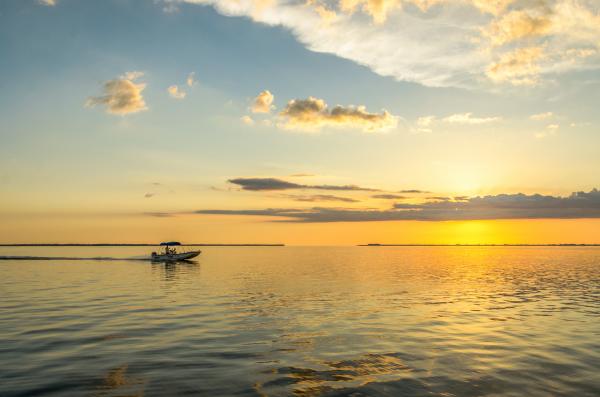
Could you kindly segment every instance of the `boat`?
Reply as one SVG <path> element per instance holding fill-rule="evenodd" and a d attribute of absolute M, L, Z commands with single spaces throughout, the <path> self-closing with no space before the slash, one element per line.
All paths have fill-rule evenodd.
<path fill-rule="evenodd" d="M 177 252 L 175 246 L 181 246 L 180 242 L 171 241 L 173 242 L 163 242 L 158 245 L 165 248 L 163 252 L 152 252 L 151 257 L 152 261 L 172 262 L 181 261 L 186 261 L 195 257 L 199 255 L 201 252 L 200 250 L 194 251 Z"/>

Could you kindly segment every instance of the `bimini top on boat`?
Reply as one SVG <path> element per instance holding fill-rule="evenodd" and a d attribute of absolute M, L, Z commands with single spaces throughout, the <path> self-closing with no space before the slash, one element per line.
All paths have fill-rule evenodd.
<path fill-rule="evenodd" d="M 176 248 L 171 248 L 169 247 L 181 246 L 181 242 L 170 241 L 172 242 L 163 242 L 158 245 L 164 248 L 164 252 L 152 252 L 151 259 L 154 261 L 182 261 L 190 259 L 198 256 L 201 252 L 200 250 L 196 251 L 177 252 Z"/>

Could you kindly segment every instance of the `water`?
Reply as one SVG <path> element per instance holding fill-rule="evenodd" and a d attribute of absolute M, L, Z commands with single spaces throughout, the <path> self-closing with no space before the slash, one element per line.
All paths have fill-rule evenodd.
<path fill-rule="evenodd" d="M 208 247 L 194 264 L 153 264 L 148 262 L 112 260 L 0 261 L 0 396 L 342 396 L 600 396 L 600 248 L 587 247 L 310 247 Z M 1 248 L 0 255 L 26 255 L 88 257 L 135 257 L 144 254 L 147 248 Z"/>

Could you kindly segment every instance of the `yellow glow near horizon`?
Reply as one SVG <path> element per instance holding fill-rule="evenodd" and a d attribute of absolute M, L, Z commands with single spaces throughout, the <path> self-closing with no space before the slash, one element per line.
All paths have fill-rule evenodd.
<path fill-rule="evenodd" d="M 0 241 L 21 243 L 42 242 L 48 243 L 61 242 L 89 243 L 94 242 L 153 242 L 173 239 L 185 242 L 210 243 L 284 243 L 290 245 L 348 245 L 372 243 L 392 244 L 396 243 L 407 244 L 517 244 L 600 243 L 600 219 L 552 219 L 518 220 L 452 221 L 439 222 L 405 221 L 328 223 L 295 223 L 273 222 L 260 217 L 182 215 L 170 217 L 132 216 L 36 216 L 27 217 L 11 216 L 4 220 L 4 227 L 0 231 Z"/>

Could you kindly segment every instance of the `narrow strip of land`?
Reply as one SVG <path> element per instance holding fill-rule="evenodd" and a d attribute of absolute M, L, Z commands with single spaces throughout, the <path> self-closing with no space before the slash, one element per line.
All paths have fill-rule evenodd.
<path fill-rule="evenodd" d="M 421 247 L 434 247 L 438 246 L 443 247 L 453 247 L 457 246 L 476 247 L 545 247 L 568 247 L 573 246 L 577 247 L 581 246 L 585 247 L 592 246 L 600 246 L 600 244 L 559 243 L 557 244 L 387 244 L 371 243 L 369 244 L 360 244 L 356 246 L 365 247 L 395 247 L 393 246 L 408 247 L 412 246 Z"/>

